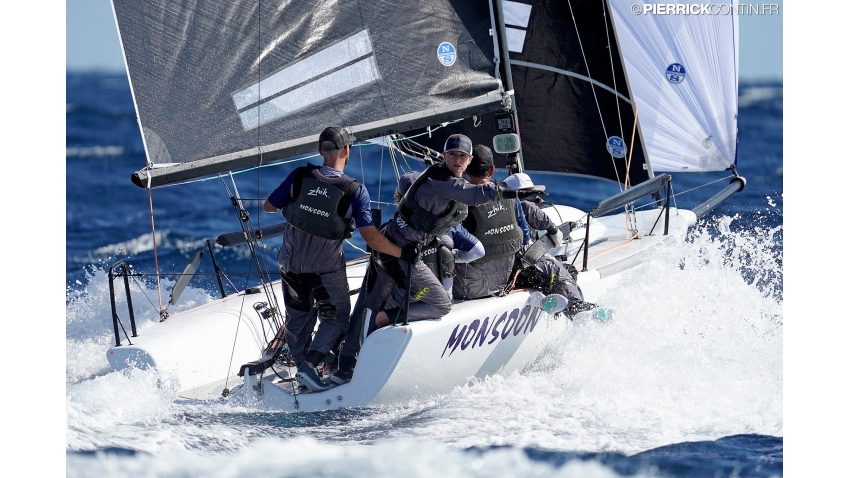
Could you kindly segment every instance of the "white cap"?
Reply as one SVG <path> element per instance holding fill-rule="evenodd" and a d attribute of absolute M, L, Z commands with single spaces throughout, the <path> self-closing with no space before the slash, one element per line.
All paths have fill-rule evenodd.
<path fill-rule="evenodd" d="M 527 188 L 534 188 L 538 190 L 545 190 L 545 186 L 535 186 L 531 179 L 527 174 L 523 173 L 515 173 L 504 180 L 504 183 L 513 190 L 519 190 Z"/>

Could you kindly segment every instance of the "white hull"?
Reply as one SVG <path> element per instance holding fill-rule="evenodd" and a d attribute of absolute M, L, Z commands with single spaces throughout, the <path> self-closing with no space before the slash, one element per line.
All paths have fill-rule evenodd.
<path fill-rule="evenodd" d="M 421 321 L 380 329 L 367 337 L 360 352 L 353 380 L 349 383 L 321 393 L 293 393 L 293 382 L 280 380 L 296 371 L 276 366 L 278 375 L 268 369 L 258 385 L 256 377 L 247 377 L 244 384 L 236 374 L 242 364 L 257 360 L 273 332 L 253 309 L 254 302 L 267 301 L 264 294 L 238 294 L 174 315 L 165 321 L 141 331 L 131 345 L 110 348 L 106 355 L 114 369 L 125 368 L 132 360 L 136 367 L 156 367 L 173 375 L 179 381 L 180 397 L 191 399 L 213 399 L 221 397 L 224 389 L 233 390 L 229 399 L 235 402 L 280 411 L 315 411 L 339 408 L 402 404 L 411 399 L 446 392 L 470 379 L 524 370 L 538 359 L 554 338 L 566 328 L 566 319 L 557 320 L 540 309 L 529 305 L 529 290 L 519 290 L 506 296 L 456 302 L 451 312 L 441 319 Z M 664 218 L 659 219 L 652 235 L 647 235 L 659 216 L 659 210 L 637 212 L 638 238 L 630 239 L 623 214 L 593 220 L 587 271 L 583 271 L 583 253 L 579 253 L 574 264 L 580 272 L 578 282 L 587 300 L 593 302 L 618 278 L 620 272 L 640 263 L 642 254 L 664 240 L 674 237 L 682 238 L 697 218 L 691 211 L 671 209 L 669 235 L 663 236 Z M 557 222 L 581 220 L 587 216 L 582 211 L 564 206 L 544 209 Z M 349 285 L 352 290 L 360 287 L 366 265 L 363 259 L 348 264 Z M 573 231 L 566 255 L 572 260 L 585 233 L 581 230 Z M 272 288 L 282 306 L 279 281 Z M 563 245 L 556 253 L 565 253 Z"/>

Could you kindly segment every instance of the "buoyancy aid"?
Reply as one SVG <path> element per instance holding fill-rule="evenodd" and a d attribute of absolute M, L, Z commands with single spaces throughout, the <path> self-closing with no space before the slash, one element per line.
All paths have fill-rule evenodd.
<path fill-rule="evenodd" d="M 439 238 L 438 237 L 422 248 L 420 255 L 422 261 L 435 275 L 439 279 L 454 277 L 455 273 L 454 254 Z"/>
<path fill-rule="evenodd" d="M 504 199 L 500 201 L 487 203 L 483 205 L 469 207 L 469 215 L 461 224 L 482 243 L 485 249 L 484 256 L 472 262 L 483 263 L 515 254 L 522 247 L 523 234 L 518 222 L 516 207 L 516 199 Z"/>
<path fill-rule="evenodd" d="M 360 186 L 356 180 L 347 176 L 327 177 L 320 173 L 320 165 L 309 165 L 297 168 L 294 183 L 293 200 L 286 205 L 282 214 L 292 226 L 310 234 L 329 240 L 341 240 L 351 237 L 354 229 L 354 219 L 345 217 L 354 195 Z"/>
<path fill-rule="evenodd" d="M 452 176 L 446 167 L 442 164 L 432 165 L 423 172 L 410 187 L 399 202 L 398 212 L 402 219 L 415 230 L 435 236 L 440 236 L 444 234 L 467 217 L 468 211 L 468 206 L 453 200 L 442 214 L 434 214 L 418 204 L 415 200 L 416 193 L 420 186 L 430 178 L 437 181 L 446 181 Z"/>

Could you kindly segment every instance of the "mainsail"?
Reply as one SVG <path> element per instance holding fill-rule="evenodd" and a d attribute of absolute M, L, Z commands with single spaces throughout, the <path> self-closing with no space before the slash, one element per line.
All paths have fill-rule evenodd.
<path fill-rule="evenodd" d="M 330 123 L 349 126 L 359 138 L 364 139 L 485 113 L 504 110 L 502 85 L 497 78 L 489 1 L 447 0 L 353 2 L 324 0 L 300 0 L 296 2 L 221 2 L 112 0 L 148 159 L 148 167 L 132 175 L 134 183 L 142 187 L 153 187 L 268 162 L 314 150 L 317 134 Z"/>

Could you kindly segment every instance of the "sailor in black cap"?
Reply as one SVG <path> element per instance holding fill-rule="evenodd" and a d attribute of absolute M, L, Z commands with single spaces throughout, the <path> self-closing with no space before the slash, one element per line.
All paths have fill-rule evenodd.
<path fill-rule="evenodd" d="M 456 266 L 456 279 L 453 286 L 453 294 L 455 299 L 473 299 L 506 294 L 506 286 L 510 280 L 516 254 L 530 239 L 528 226 L 518 200 L 514 198 L 504 198 L 500 201 L 486 204 L 482 206 L 470 206 L 468 215 L 461 224 L 484 244 L 485 255 L 477 260 Z M 474 145 L 474 158 L 466 170 L 467 179 L 473 184 L 496 184 L 490 180 L 495 168 L 491 150 L 484 145 Z"/>
<path fill-rule="evenodd" d="M 525 250 L 523 246 L 529 244 L 529 233 L 524 214 L 518 199 L 507 199 L 497 203 L 488 204 L 481 207 L 470 207 L 470 215 L 462 223 L 467 230 L 481 240 L 486 248 L 484 257 L 466 264 L 459 264 L 456 268 L 456 275 L 453 288 L 454 298 L 469 299 L 506 294 L 510 282 L 514 264 Z M 568 299 L 567 313 L 571 316 L 582 310 L 589 310 L 596 305 L 584 302 L 582 292 L 565 266 L 547 252 L 529 266 L 528 274 L 540 279 L 533 284 L 547 294 L 560 294 Z M 466 171 L 468 180 L 474 184 L 493 184 L 492 177 L 495 170 L 490 149 L 482 145 L 476 145 L 474 158 Z M 533 193 L 546 193 L 539 189 L 525 189 L 525 197 Z M 563 236 L 554 232 L 553 244 L 560 244 Z"/>
<path fill-rule="evenodd" d="M 310 164 L 297 168 L 269 195 L 264 204 L 264 210 L 272 214 L 282 209 L 287 221 L 277 262 L 281 272 L 286 314 L 286 340 L 298 369 L 296 380 L 312 391 L 319 391 L 329 388 L 319 377 L 316 366 L 325 360 L 338 338 L 347 331 L 351 309 L 343 248 L 343 241 L 350 237 L 356 226 L 364 240 L 372 249 L 393 257 L 404 257 L 411 261 L 416 258 L 415 247 L 402 248 L 391 242 L 378 231 L 371 215 L 369 194 L 365 187 L 343 173 L 355 138 L 345 127 L 329 126 L 319 135 L 318 151 L 323 158 L 323 166 Z M 309 350 L 305 350 L 314 324 L 312 312 L 317 312 L 320 323 L 310 343 Z M 312 310 L 315 300 L 316 310 Z"/>

